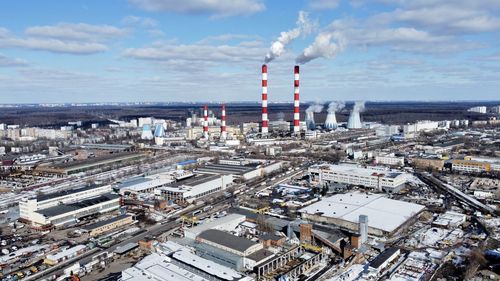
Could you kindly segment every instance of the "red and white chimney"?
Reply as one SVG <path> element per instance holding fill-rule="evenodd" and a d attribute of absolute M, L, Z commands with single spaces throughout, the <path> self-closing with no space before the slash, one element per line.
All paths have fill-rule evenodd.
<path fill-rule="evenodd" d="M 226 113 L 225 106 L 226 105 L 222 104 L 221 117 L 221 140 L 225 140 L 227 138 L 226 123 Z"/>
<path fill-rule="evenodd" d="M 208 106 L 206 105 L 204 105 L 203 115 L 204 117 L 203 130 L 203 134 L 204 138 L 208 139 Z"/>
<path fill-rule="evenodd" d="M 268 101 L 267 94 L 267 65 L 263 63 L 262 68 L 262 117 L 261 132 L 263 135 L 268 133 L 268 109 L 267 105 Z"/>
<path fill-rule="evenodd" d="M 299 78 L 299 66 L 295 64 L 294 71 L 294 111 L 293 126 L 293 130 L 294 134 L 298 134 L 300 131 L 300 102 L 299 85 L 300 87 Z"/>

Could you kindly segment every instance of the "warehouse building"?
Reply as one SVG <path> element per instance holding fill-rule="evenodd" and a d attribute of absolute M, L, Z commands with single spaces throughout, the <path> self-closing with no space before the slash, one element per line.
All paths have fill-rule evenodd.
<path fill-rule="evenodd" d="M 235 270 L 215 262 L 206 259 L 192 252 L 187 248 L 169 241 L 160 245 L 161 250 L 147 256 L 133 266 L 123 271 L 120 280 L 126 281 L 139 280 L 177 281 L 204 281 L 208 280 L 215 281 L 250 281 L 255 279 L 246 276 Z"/>
<path fill-rule="evenodd" d="M 63 204 L 67 204 L 79 201 L 109 193 L 111 190 L 111 185 L 97 186 L 93 185 L 91 186 L 82 187 L 46 194 L 40 194 L 33 198 L 25 200 L 19 202 L 20 220 L 26 222 L 30 222 L 36 211 L 53 207 Z"/>
<path fill-rule="evenodd" d="M 183 202 L 191 203 L 196 200 L 217 192 L 221 192 L 233 184 L 233 175 L 198 175 L 196 176 L 168 184 L 155 190 L 156 196 L 169 201 L 178 203 Z"/>
<path fill-rule="evenodd" d="M 66 260 L 79 256 L 87 250 L 87 246 L 83 245 L 76 245 L 76 246 L 68 248 L 66 248 L 54 254 L 47 255 L 44 260 L 44 264 L 45 263 L 49 265 L 55 265 Z"/>
<path fill-rule="evenodd" d="M 199 173 L 207 174 L 228 175 L 232 175 L 237 178 L 241 178 L 245 180 L 249 180 L 277 171 L 283 167 L 283 161 L 268 161 L 256 159 L 235 160 L 231 159 L 220 160 L 221 163 L 217 164 L 208 164 L 202 167 L 199 167 L 196 171 Z"/>
<path fill-rule="evenodd" d="M 116 210 L 120 208 L 120 196 L 108 193 L 96 197 L 72 203 L 58 205 L 56 206 L 36 211 L 31 213 L 28 219 L 34 227 L 48 228 L 59 227 L 75 223 L 80 219 L 88 216 L 95 215 Z"/>
<path fill-rule="evenodd" d="M 60 175 L 62 176 L 75 174 L 109 166 L 115 164 L 121 164 L 140 159 L 144 157 L 144 154 L 124 152 L 122 153 L 114 153 L 109 155 L 96 158 L 91 158 L 84 160 L 80 160 L 66 163 L 62 163 L 53 165 L 41 165 L 36 168 L 36 172 L 42 173 Z"/>
<path fill-rule="evenodd" d="M 380 194 L 370 194 L 358 192 L 353 192 L 345 194 L 337 194 L 330 197 L 325 197 L 320 201 L 299 210 L 303 219 L 321 223 L 331 224 L 356 233 L 359 229 L 359 219 L 360 215 L 366 215 L 368 218 L 368 233 L 373 235 L 380 236 L 389 235 L 394 233 L 399 229 L 414 219 L 425 207 L 421 205 L 397 200 L 389 199 Z"/>
<path fill-rule="evenodd" d="M 369 187 L 377 190 L 391 193 L 393 192 L 397 192 L 402 188 L 408 180 L 408 176 L 406 173 L 384 169 L 379 169 L 374 167 L 368 168 L 364 168 L 351 164 L 342 164 L 336 165 L 325 164 L 321 165 L 314 165 L 309 168 L 309 173 L 311 178 L 311 182 L 320 184 L 329 183 L 339 183 Z"/>
<path fill-rule="evenodd" d="M 209 229 L 199 234 L 196 238 L 197 242 L 204 243 L 223 250 L 241 256 L 248 256 L 262 249 L 263 249 L 263 245 L 242 237 L 236 236 L 226 232 L 220 230 L 214 229 Z"/>
<path fill-rule="evenodd" d="M 112 218 L 94 223 L 83 227 L 83 230 L 89 234 L 89 236 L 93 237 L 115 229 L 120 227 L 123 226 L 132 224 L 134 222 L 132 216 L 125 214 L 123 214 Z"/>
<path fill-rule="evenodd" d="M 224 231 L 229 231 L 233 230 L 240 224 L 245 222 L 246 218 L 244 215 L 236 214 L 229 214 L 229 215 L 210 221 L 204 223 L 194 227 L 190 228 L 184 230 L 184 237 L 195 240 L 194 239 L 201 233 L 206 230 L 213 229 Z"/>

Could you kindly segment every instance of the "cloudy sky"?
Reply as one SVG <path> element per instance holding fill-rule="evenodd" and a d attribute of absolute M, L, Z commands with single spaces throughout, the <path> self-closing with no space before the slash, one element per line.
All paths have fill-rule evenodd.
<path fill-rule="evenodd" d="M 301 92 L 303 100 L 314 101 L 347 100 L 500 100 L 500 0 L 297 0 L 289 1 L 267 0 L 112 0 L 101 1 L 17 0 L 0 3 L 0 103 L 102 102 L 173 101 L 258 101 L 260 97 L 260 67 L 267 57 L 269 68 L 269 101 L 290 101 L 293 96 L 293 64 L 301 63 Z"/>

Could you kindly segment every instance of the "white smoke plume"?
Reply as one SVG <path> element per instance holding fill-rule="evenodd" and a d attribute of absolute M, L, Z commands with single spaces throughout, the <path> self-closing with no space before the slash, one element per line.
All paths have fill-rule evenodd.
<path fill-rule="evenodd" d="M 314 113 L 320 113 L 323 109 L 323 105 L 317 103 L 309 106 L 306 110 L 306 122 L 308 129 L 313 130 L 316 128 L 314 117 Z"/>
<path fill-rule="evenodd" d="M 282 32 L 277 40 L 273 42 L 268 52 L 265 57 L 265 62 L 267 63 L 280 56 L 285 50 L 286 46 L 292 42 L 295 39 L 302 35 L 306 35 L 311 33 L 317 28 L 318 24 L 315 22 L 311 22 L 306 12 L 300 10 L 298 19 L 296 23 L 297 27 L 288 31 Z"/>
<path fill-rule="evenodd" d="M 319 104 L 314 104 L 310 105 L 306 110 L 306 113 L 310 113 L 308 112 L 315 113 L 320 113 L 323 109 L 323 105 Z"/>
<path fill-rule="evenodd" d="M 310 61 L 320 57 L 327 58 L 333 58 L 339 53 L 344 50 L 346 43 L 345 37 L 341 33 L 337 32 L 323 32 L 318 34 L 313 43 L 309 46 L 304 49 L 303 53 L 299 55 L 296 59 L 296 63 L 300 64 L 304 64 Z"/>
<path fill-rule="evenodd" d="M 333 101 L 335 102 L 331 102 L 328 106 L 327 112 L 329 113 L 333 113 L 337 112 L 341 110 L 345 107 L 345 103 L 343 102 L 337 102 Z"/>
<path fill-rule="evenodd" d="M 354 105 L 353 110 L 355 112 L 363 112 L 365 109 L 365 101 L 356 101 Z"/>

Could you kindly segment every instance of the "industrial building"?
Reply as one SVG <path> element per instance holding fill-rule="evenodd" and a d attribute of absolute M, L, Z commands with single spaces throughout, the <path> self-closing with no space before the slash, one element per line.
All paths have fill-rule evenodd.
<path fill-rule="evenodd" d="M 299 210 L 303 218 L 311 221 L 335 225 L 344 229 L 355 232 L 359 231 L 359 219 L 360 215 L 366 215 L 368 218 L 368 233 L 373 235 L 380 236 L 388 235 L 393 233 L 417 216 L 425 207 L 421 205 L 386 198 L 380 194 L 371 194 L 359 192 L 353 192 L 344 194 L 337 194 L 330 197 L 325 197 L 320 201 Z"/>
<path fill-rule="evenodd" d="M 230 231 L 235 229 L 241 223 L 245 222 L 246 218 L 244 215 L 236 214 L 229 214 L 229 215 L 216 219 L 212 221 L 208 221 L 204 223 L 194 227 L 190 228 L 184 230 L 184 237 L 195 240 L 197 236 L 201 233 L 206 230 L 213 229 L 224 231 Z"/>
<path fill-rule="evenodd" d="M 58 205 L 56 206 L 44 209 L 38 210 L 32 213 L 28 220 L 30 221 L 33 226 L 45 228 L 58 227 L 64 226 L 64 225 L 76 223 L 80 218 L 112 211 L 119 209 L 120 205 L 120 196 L 114 194 L 108 193 L 96 197 L 72 203 Z"/>
<path fill-rule="evenodd" d="M 120 280 L 126 281 L 141 280 L 177 281 L 203 281 L 207 280 L 216 281 L 251 281 L 253 278 L 248 277 L 232 269 L 199 256 L 199 253 L 194 253 L 185 247 L 170 241 L 159 245 L 156 253 L 149 255 L 133 266 L 123 271 Z"/>
<path fill-rule="evenodd" d="M 386 165 L 393 166 L 404 166 L 404 157 L 400 156 L 395 156 L 394 154 L 391 154 L 387 155 L 380 155 L 376 156 L 375 161 L 376 164 Z"/>
<path fill-rule="evenodd" d="M 463 159 L 453 159 L 455 160 L 451 160 L 451 164 L 452 170 L 462 172 L 473 172 L 478 173 L 483 172 L 500 171 L 500 162 L 496 162 L 480 161 Z"/>
<path fill-rule="evenodd" d="M 105 167 L 110 166 L 108 165 L 118 164 L 129 161 L 133 161 L 144 157 L 143 154 L 123 152 L 124 153 L 115 153 L 110 155 L 97 158 L 90 158 L 86 160 L 76 161 L 66 163 L 51 165 L 41 165 L 36 168 L 36 172 L 43 173 L 61 175 L 70 175 L 88 171 L 94 169 Z"/>
<path fill-rule="evenodd" d="M 89 236 L 93 237 L 109 231 L 113 230 L 122 226 L 129 225 L 133 223 L 133 217 L 129 215 L 125 214 L 123 214 L 112 218 L 94 223 L 83 227 L 83 230 L 89 234 Z"/>
<path fill-rule="evenodd" d="M 37 211 L 57 206 L 61 204 L 67 204 L 102 195 L 111 191 L 111 185 L 98 186 L 92 185 L 91 186 L 81 187 L 48 194 L 40 194 L 33 198 L 24 200 L 19 202 L 20 217 L 21 221 L 30 222 Z"/>
<path fill-rule="evenodd" d="M 233 184 L 233 175 L 212 175 L 208 176 L 204 175 L 198 175 L 193 177 L 192 177 L 168 184 L 157 189 L 155 191 L 156 196 L 172 202 L 186 202 L 190 203 L 205 196 L 207 196 L 224 190 Z"/>
<path fill-rule="evenodd" d="M 87 248 L 87 246 L 83 245 L 76 245 L 76 246 L 68 248 L 63 249 L 60 251 L 54 254 L 47 255 L 44 260 L 44 264 L 45 263 L 49 265 L 55 265 L 60 262 L 73 258 L 83 253 Z"/>
<path fill-rule="evenodd" d="M 197 169 L 196 172 L 200 173 L 209 174 L 228 175 L 232 175 L 237 178 L 241 178 L 245 180 L 249 180 L 271 173 L 280 169 L 283 165 L 283 161 L 268 161 L 268 162 L 261 160 L 248 161 L 234 160 L 233 161 L 221 160 L 222 163 L 216 164 L 208 164 L 204 166 Z M 241 164 L 246 163 L 243 165 Z"/>
<path fill-rule="evenodd" d="M 408 179 L 407 174 L 397 171 L 393 171 L 385 169 L 365 168 L 350 164 L 342 164 L 336 165 L 324 164 L 312 166 L 308 170 L 311 177 L 311 182 L 323 184 L 326 182 L 333 183 L 339 183 L 369 187 L 377 190 L 391 193 L 393 192 L 397 192 L 404 186 Z"/>
<path fill-rule="evenodd" d="M 114 189 L 122 195 L 127 195 L 134 194 L 136 195 L 140 193 L 147 193 L 154 192 L 154 190 L 160 187 L 165 186 L 175 181 L 175 179 L 173 176 L 163 175 L 154 175 L 156 176 L 140 177 L 133 178 L 122 182 L 117 185 Z"/>
<path fill-rule="evenodd" d="M 236 254 L 240 256 L 247 256 L 259 250 L 263 249 L 263 245 L 259 243 L 254 242 L 245 238 L 236 236 L 231 234 L 230 233 L 215 229 L 210 229 L 202 232 L 197 236 L 196 240 L 201 243 L 205 243 L 228 252 Z"/>

